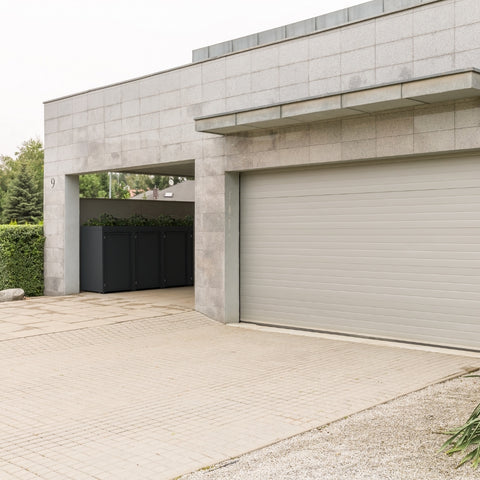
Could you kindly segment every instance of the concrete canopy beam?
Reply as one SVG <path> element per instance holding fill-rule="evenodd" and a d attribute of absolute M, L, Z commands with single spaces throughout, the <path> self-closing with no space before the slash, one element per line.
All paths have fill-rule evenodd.
<path fill-rule="evenodd" d="M 421 104 L 421 102 L 406 98 L 402 98 L 402 84 L 398 84 L 388 86 L 348 93 L 342 95 L 342 108 L 351 108 L 369 113 L 396 108 L 406 107 Z"/>
<path fill-rule="evenodd" d="M 455 75 L 442 76 L 420 80 L 415 82 L 410 82 L 402 85 L 402 97 L 420 101 L 426 103 L 435 103 L 450 100 L 456 100 L 480 95 L 480 73 L 473 71 L 459 73 Z"/>
<path fill-rule="evenodd" d="M 280 118 L 281 110 L 280 105 L 275 107 L 263 108 L 262 109 L 246 111 L 247 112 L 240 112 L 236 114 L 237 124 L 254 124 L 260 122 L 279 119 Z"/>
<path fill-rule="evenodd" d="M 367 88 L 315 98 L 309 98 L 287 103 L 241 111 L 221 113 L 217 115 L 195 119 L 196 131 L 225 135 L 253 130 L 281 127 L 299 123 L 307 123 L 321 120 L 338 118 L 365 113 L 373 113 L 424 104 L 436 103 L 480 96 L 480 73 L 476 70 L 468 70 L 391 84 L 377 87 Z"/>
<path fill-rule="evenodd" d="M 196 123 L 196 130 L 203 132 L 213 132 L 217 131 L 221 129 L 230 128 L 236 125 L 236 114 L 226 114 L 224 115 L 215 116 L 199 119 Z"/>
<path fill-rule="evenodd" d="M 291 118 L 296 120 L 297 122 L 306 123 L 328 119 L 360 114 L 361 112 L 347 108 L 342 107 L 342 95 L 332 95 L 334 96 L 325 97 L 311 100 L 292 103 L 282 106 L 282 119 L 286 119 Z"/>

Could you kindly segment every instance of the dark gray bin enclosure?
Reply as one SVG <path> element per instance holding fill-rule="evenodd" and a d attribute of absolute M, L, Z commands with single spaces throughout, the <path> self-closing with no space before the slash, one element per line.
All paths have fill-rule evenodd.
<path fill-rule="evenodd" d="M 80 244 L 80 290 L 104 293 L 122 291 L 193 285 L 194 258 L 193 253 L 193 227 L 186 227 L 82 226 Z"/>

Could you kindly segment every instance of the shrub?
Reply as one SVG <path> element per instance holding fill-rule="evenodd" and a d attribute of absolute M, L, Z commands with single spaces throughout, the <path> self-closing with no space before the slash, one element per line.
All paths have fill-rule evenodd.
<path fill-rule="evenodd" d="M 93 218 L 87 221 L 84 225 L 87 226 L 158 226 L 162 227 L 173 226 L 193 226 L 194 222 L 193 217 L 189 216 L 182 218 L 176 218 L 169 215 L 164 215 L 154 218 L 149 218 L 136 214 L 127 218 L 118 218 L 108 214 L 104 214 L 97 218 Z"/>
<path fill-rule="evenodd" d="M 0 225 L 0 290 L 12 288 L 22 288 L 27 296 L 34 296 L 43 295 L 44 283 L 43 273 L 44 255 L 44 238 L 42 225 Z"/>
<path fill-rule="evenodd" d="M 440 451 L 445 451 L 449 455 L 459 452 L 463 453 L 464 455 L 457 467 L 457 468 L 466 463 L 471 462 L 473 468 L 476 469 L 480 463 L 480 404 L 475 408 L 470 416 L 463 425 L 445 433 L 451 436 L 442 446 Z M 479 377 L 479 375 L 468 375 L 465 377 Z"/>

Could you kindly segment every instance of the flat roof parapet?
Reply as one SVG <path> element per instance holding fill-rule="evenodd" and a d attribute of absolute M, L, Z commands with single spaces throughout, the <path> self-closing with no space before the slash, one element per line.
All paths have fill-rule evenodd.
<path fill-rule="evenodd" d="M 411 8 L 444 0 L 371 0 L 371 1 L 326 14 L 265 31 L 193 50 L 192 55 L 192 62 L 199 62 L 230 54 L 239 51 L 310 34 L 352 23 Z"/>

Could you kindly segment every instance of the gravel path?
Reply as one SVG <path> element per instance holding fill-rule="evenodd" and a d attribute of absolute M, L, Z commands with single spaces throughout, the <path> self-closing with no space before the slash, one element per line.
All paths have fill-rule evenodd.
<path fill-rule="evenodd" d="M 480 401 L 480 378 L 459 378 L 441 384 L 435 385 L 323 427 L 275 444 L 271 446 L 192 474 L 181 477 L 182 480 L 216 480 L 220 479 L 237 480 L 305 480 L 310 479 L 333 480 L 447 480 L 480 480 L 480 469 L 474 470 L 468 465 L 454 469 L 461 456 L 448 457 L 444 454 L 438 454 L 438 450 L 447 437 L 439 433 L 462 424 Z"/>

